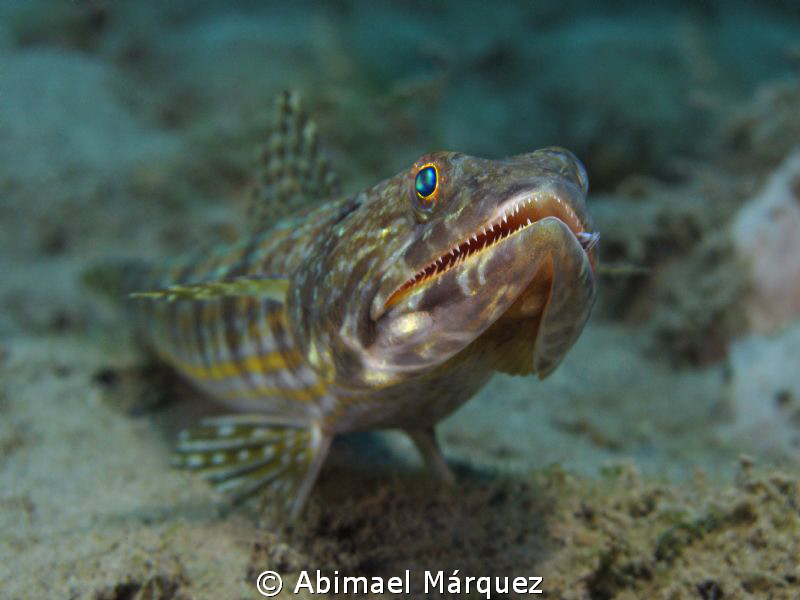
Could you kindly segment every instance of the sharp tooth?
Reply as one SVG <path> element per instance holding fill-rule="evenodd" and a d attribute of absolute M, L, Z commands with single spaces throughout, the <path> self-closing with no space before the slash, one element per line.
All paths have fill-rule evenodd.
<path fill-rule="evenodd" d="M 530 225 L 531 223 L 530 217 L 529 219 L 528 217 L 526 225 Z"/>

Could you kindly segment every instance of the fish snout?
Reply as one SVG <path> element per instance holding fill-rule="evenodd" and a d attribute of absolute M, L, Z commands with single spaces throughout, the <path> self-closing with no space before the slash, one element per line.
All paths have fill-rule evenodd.
<path fill-rule="evenodd" d="M 582 196 L 586 196 L 589 187 L 588 182 L 588 175 L 584 166 L 577 156 L 570 151 L 564 148 L 554 146 L 541 149 L 534 152 L 530 155 L 537 167 L 568 181 L 578 188 Z"/>

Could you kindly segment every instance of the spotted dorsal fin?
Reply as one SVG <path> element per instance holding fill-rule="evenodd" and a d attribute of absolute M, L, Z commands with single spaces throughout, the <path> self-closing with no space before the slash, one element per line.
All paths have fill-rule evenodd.
<path fill-rule="evenodd" d="M 302 107 L 300 96 L 297 92 L 283 92 L 275 101 L 276 118 L 265 144 L 257 152 L 257 173 L 247 212 L 248 226 L 251 232 L 260 232 L 282 218 L 335 195 L 339 192 L 339 179 L 320 146 L 317 124 L 307 116 Z"/>

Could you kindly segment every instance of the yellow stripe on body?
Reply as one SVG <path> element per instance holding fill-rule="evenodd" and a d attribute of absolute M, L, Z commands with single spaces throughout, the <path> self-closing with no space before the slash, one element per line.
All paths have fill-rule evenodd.
<path fill-rule="evenodd" d="M 266 303 L 253 312 L 247 303 L 255 299 L 242 299 L 234 305 L 219 301 L 183 302 L 167 305 L 157 302 L 143 304 L 155 351 L 178 371 L 220 398 L 247 398 L 270 397 L 291 401 L 314 402 L 326 394 L 326 386 L 318 381 L 300 353 L 292 347 L 286 315 L 280 306 Z M 214 252 L 200 259 L 172 265 L 159 279 L 164 282 L 202 280 L 220 269 L 239 269 L 263 254 L 265 249 L 280 246 L 292 230 L 288 228 L 271 233 L 270 237 L 231 248 L 226 255 Z M 237 356 L 241 352 L 248 352 L 246 357 Z"/>
<path fill-rule="evenodd" d="M 273 388 L 265 387 L 233 391 L 225 396 L 234 399 L 241 399 L 265 397 L 272 397 L 307 402 L 312 402 L 324 396 L 327 392 L 327 386 L 318 380 L 316 383 L 304 387 L 284 388 L 279 387 Z"/>
<path fill-rule="evenodd" d="M 224 394 L 226 398 L 239 399 L 269 397 L 311 402 L 323 396 L 327 391 L 327 386 L 319 381 L 312 384 L 289 387 L 270 387 L 264 386 L 242 389 L 227 390 Z M 211 383 L 221 383 L 228 379 L 242 377 L 243 374 L 234 360 L 209 366 L 201 366 L 182 361 L 172 356 L 163 356 L 174 368 L 184 375 L 190 378 Z M 241 364 L 246 368 L 257 374 L 264 375 L 276 374 L 282 371 L 287 371 L 296 377 L 295 373 L 286 368 L 283 353 L 279 352 L 272 352 L 265 356 L 255 355 L 249 357 Z M 302 363 L 298 360 L 298 367 Z"/>
<path fill-rule="evenodd" d="M 194 312 L 190 310 L 181 310 L 178 314 L 178 325 L 179 339 L 172 341 L 175 346 L 184 357 L 199 357 L 204 353 L 195 337 L 195 331 L 196 325 Z M 266 322 L 272 332 L 280 327 L 285 330 L 287 326 L 284 316 L 277 309 L 267 312 Z M 263 337 L 266 333 L 263 328 L 263 324 L 259 319 L 249 324 L 245 332 L 241 335 L 242 339 L 252 340 Z M 293 368 L 303 362 L 302 356 L 287 347 L 285 368 Z M 212 328 L 212 322 L 209 314 L 204 314 L 203 319 L 206 329 Z M 164 324 L 166 324 L 166 314 L 158 315 Z M 193 308 L 192 304 L 186 302 L 184 306 Z M 207 305 L 212 302 L 202 302 Z M 190 362 L 186 363 L 195 366 Z"/>
<path fill-rule="evenodd" d="M 188 375 L 208 379 L 220 379 L 242 375 L 245 372 L 268 374 L 282 369 L 293 370 L 304 363 L 302 355 L 289 347 L 248 356 L 243 359 L 219 360 L 207 361 L 211 348 L 201 348 L 193 336 L 196 325 L 194 315 L 189 311 L 181 311 L 179 318 L 179 330 L 181 339 L 191 343 L 175 343 L 181 357 L 176 356 L 170 361 L 180 370 Z M 266 322 L 269 327 L 269 332 L 264 331 L 262 322 L 258 320 L 249 324 L 246 332 L 241 337 L 242 341 L 259 339 L 263 342 L 269 333 L 279 328 L 286 330 L 285 318 L 279 310 L 270 310 L 266 316 Z M 206 331 L 214 331 L 212 318 L 215 317 L 221 321 L 223 317 L 220 313 L 215 315 L 204 312 L 202 319 L 205 323 Z M 215 351 L 220 350 L 221 342 L 212 337 L 209 341 Z M 200 358 L 205 364 L 198 364 L 189 357 Z M 218 303 L 204 302 L 205 305 Z M 205 311 L 210 309 L 204 306 Z"/>
<path fill-rule="evenodd" d="M 277 372 L 283 369 L 291 369 L 302 364 L 302 359 L 299 354 L 290 357 L 290 361 L 286 360 L 287 356 L 281 351 L 274 351 L 264 355 L 251 355 L 242 360 L 231 360 L 204 365 L 200 365 L 174 358 L 169 361 L 180 371 L 191 377 L 213 380 L 218 380 L 241 376 L 245 371 L 260 374 L 268 374 Z"/>
<path fill-rule="evenodd" d="M 158 345 L 159 355 L 179 372 L 202 385 L 207 383 L 216 395 L 232 399 L 271 397 L 294 401 L 312 402 L 326 393 L 326 386 L 315 379 L 300 353 L 292 348 L 284 346 L 277 349 L 281 338 L 285 338 L 288 327 L 283 309 L 277 307 L 267 308 L 250 317 L 245 332 L 237 335 L 240 344 L 248 344 L 258 349 L 255 353 L 239 358 L 231 355 L 231 350 L 225 338 L 226 321 L 222 302 L 207 301 L 187 304 L 177 314 L 178 324 L 177 331 L 168 329 L 163 319 L 171 314 L 162 312 L 162 331 L 169 336 L 169 343 Z M 249 380 L 248 375 L 260 375 L 275 380 L 272 386 L 263 382 Z M 246 314 L 245 305 L 251 299 L 238 299 L 235 308 Z M 230 389 L 224 389 L 220 384 L 233 383 Z M 306 370 L 308 375 L 300 371 Z"/>

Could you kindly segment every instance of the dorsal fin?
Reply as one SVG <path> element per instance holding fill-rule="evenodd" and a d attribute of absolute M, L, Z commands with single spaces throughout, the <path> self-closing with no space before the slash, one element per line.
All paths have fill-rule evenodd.
<path fill-rule="evenodd" d="M 257 174 L 247 213 L 248 227 L 252 233 L 261 231 L 283 217 L 335 195 L 339 190 L 339 179 L 320 147 L 317 126 L 303 111 L 300 95 L 296 92 L 283 92 L 276 100 L 276 116 L 273 128 L 266 142 L 257 152 Z"/>

